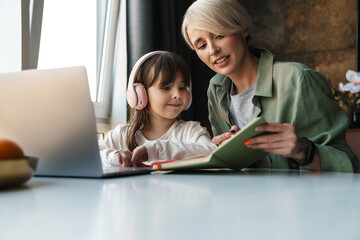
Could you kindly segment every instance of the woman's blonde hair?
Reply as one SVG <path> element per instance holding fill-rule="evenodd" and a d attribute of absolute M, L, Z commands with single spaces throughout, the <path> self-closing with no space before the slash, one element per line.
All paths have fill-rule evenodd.
<path fill-rule="evenodd" d="M 252 24 L 251 17 L 241 4 L 236 0 L 198 0 L 189 7 L 185 13 L 182 25 L 182 34 L 189 47 L 194 50 L 194 48 L 190 40 L 187 32 L 188 28 L 202 30 L 216 34 L 223 35 L 227 35 L 239 33 L 242 34 L 247 31 L 249 34 L 247 38 L 248 42 L 250 39 L 250 32 Z"/>
<path fill-rule="evenodd" d="M 177 73 L 180 73 L 184 81 L 185 87 L 189 87 L 191 79 L 190 76 L 190 72 L 184 60 L 179 56 L 173 53 L 168 52 L 164 53 L 159 53 L 155 55 L 148 58 L 140 67 L 134 80 L 134 83 L 140 83 L 144 86 L 146 90 L 153 85 L 159 76 L 161 77 L 159 87 L 164 87 L 174 82 L 176 78 Z M 129 121 L 127 123 L 127 145 L 129 150 L 132 151 L 139 145 L 136 142 L 135 137 L 138 131 L 144 128 L 145 125 L 149 122 L 150 118 L 150 113 L 147 105 L 144 109 L 140 110 L 133 108 L 131 112 Z"/>

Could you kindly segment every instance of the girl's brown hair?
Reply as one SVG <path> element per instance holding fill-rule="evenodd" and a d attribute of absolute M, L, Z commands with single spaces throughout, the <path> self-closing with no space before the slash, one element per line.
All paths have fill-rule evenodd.
<path fill-rule="evenodd" d="M 173 53 L 167 52 L 163 52 L 150 57 L 141 65 L 134 80 L 134 83 L 142 83 L 146 90 L 151 86 L 152 86 L 159 76 L 161 76 L 159 87 L 164 87 L 174 82 L 176 78 L 176 74 L 179 73 L 182 75 L 183 80 L 186 87 L 190 87 L 190 73 L 188 68 L 184 60 L 179 56 Z M 145 125 L 149 123 L 150 113 L 147 105 L 144 109 L 140 110 L 134 109 L 136 108 L 131 109 L 130 119 L 127 123 L 128 128 L 127 129 L 127 145 L 129 150 L 132 151 L 138 146 L 135 139 L 137 132 L 142 130 Z"/>

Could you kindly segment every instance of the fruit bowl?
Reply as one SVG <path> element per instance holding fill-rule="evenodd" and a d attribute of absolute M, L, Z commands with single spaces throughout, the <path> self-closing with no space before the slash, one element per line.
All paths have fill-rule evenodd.
<path fill-rule="evenodd" d="M 4 159 L 0 160 L 0 188 L 9 187 L 9 186 L 13 186 L 24 183 L 30 179 L 36 169 L 38 159 L 34 157 L 23 157 L 25 158 L 17 159 L 10 159 L 8 160 Z"/>

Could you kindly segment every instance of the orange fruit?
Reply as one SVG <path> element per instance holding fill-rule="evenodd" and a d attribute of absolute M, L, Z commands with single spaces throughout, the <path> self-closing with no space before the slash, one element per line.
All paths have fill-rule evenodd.
<path fill-rule="evenodd" d="M 15 143 L 9 140 L 4 139 L 0 139 L 0 160 L 2 159 L 6 160 L 7 159 L 17 159 L 24 158 L 24 154 L 22 149 Z"/>

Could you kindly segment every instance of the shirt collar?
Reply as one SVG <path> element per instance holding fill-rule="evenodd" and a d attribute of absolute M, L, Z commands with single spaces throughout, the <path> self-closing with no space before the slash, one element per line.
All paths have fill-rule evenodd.
<path fill-rule="evenodd" d="M 268 51 L 264 49 L 258 49 L 261 53 L 260 57 L 258 73 L 256 83 L 255 95 L 267 97 L 271 97 L 272 95 L 273 71 L 273 55 Z"/>

